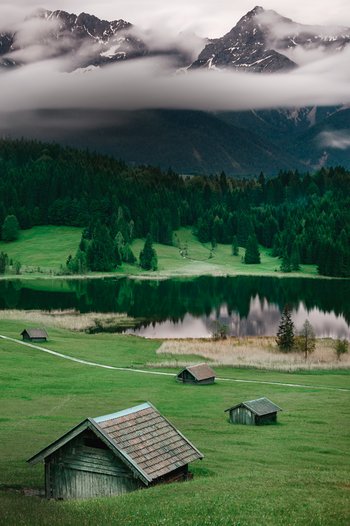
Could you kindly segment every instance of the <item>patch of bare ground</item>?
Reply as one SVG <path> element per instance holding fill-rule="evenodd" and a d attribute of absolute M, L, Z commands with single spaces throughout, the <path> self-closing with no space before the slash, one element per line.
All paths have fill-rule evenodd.
<path fill-rule="evenodd" d="M 126 314 L 110 313 L 100 313 L 92 312 L 82 314 L 74 310 L 54 310 L 50 311 L 30 310 L 25 311 L 15 310 L 0 310 L 0 320 L 22 320 L 30 325 L 49 326 L 64 329 L 82 332 L 117 332 L 122 329 L 132 327 L 137 321 Z"/>
<path fill-rule="evenodd" d="M 350 353 L 342 356 L 341 360 L 338 360 L 334 349 L 334 339 L 316 339 L 316 350 L 305 360 L 304 355 L 299 352 L 284 353 L 280 352 L 273 337 L 245 337 L 243 338 L 229 338 L 217 341 L 209 340 L 169 340 L 164 342 L 156 352 L 168 359 L 161 362 L 162 367 L 173 367 L 186 366 L 195 363 L 193 356 L 197 356 L 217 366 L 229 366 L 249 368 L 257 368 L 291 372 L 300 370 L 339 369 L 350 369 Z M 157 366 L 161 364 L 148 364 Z M 185 357 L 190 355 L 191 359 Z"/>

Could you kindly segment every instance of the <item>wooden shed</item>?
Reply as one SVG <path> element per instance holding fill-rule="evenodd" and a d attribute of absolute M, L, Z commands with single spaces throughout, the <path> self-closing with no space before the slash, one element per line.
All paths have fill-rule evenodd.
<path fill-rule="evenodd" d="M 22 331 L 21 335 L 24 341 L 25 340 L 34 341 L 38 342 L 43 341 L 47 341 L 48 337 L 48 335 L 45 329 L 35 328 L 27 328 Z"/>
<path fill-rule="evenodd" d="M 32 465 L 44 460 L 45 466 L 45 493 L 47 498 L 66 499 L 117 495 L 160 483 L 189 479 L 188 464 L 197 459 L 202 459 L 203 455 L 167 420 L 163 417 L 153 405 L 148 402 L 119 412 L 95 418 L 88 418 L 28 460 Z"/>
<path fill-rule="evenodd" d="M 201 384 L 210 384 L 214 383 L 215 379 L 215 373 L 205 362 L 200 364 L 194 365 L 186 368 L 179 372 L 177 376 L 177 380 L 184 383 Z"/>
<path fill-rule="evenodd" d="M 258 425 L 274 423 L 277 421 L 277 412 L 282 410 L 281 408 L 265 397 L 257 399 L 243 402 L 225 410 L 225 412 L 229 412 L 229 418 L 231 423 L 236 424 Z"/>

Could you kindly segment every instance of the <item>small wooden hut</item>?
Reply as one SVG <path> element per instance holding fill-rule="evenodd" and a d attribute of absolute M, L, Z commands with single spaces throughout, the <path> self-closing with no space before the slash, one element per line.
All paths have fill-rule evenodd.
<path fill-rule="evenodd" d="M 178 373 L 177 378 L 178 381 L 185 383 L 200 384 L 204 385 L 206 384 L 210 384 L 214 383 L 215 379 L 215 373 L 206 363 L 203 363 L 187 367 Z"/>
<path fill-rule="evenodd" d="M 45 329 L 35 328 L 27 328 L 22 331 L 21 335 L 24 341 L 25 340 L 39 342 L 43 341 L 47 341 L 48 337 L 48 335 Z"/>
<path fill-rule="evenodd" d="M 28 460 L 32 464 L 45 461 L 45 493 L 47 498 L 66 499 L 117 495 L 160 483 L 171 482 L 191 478 L 188 469 L 188 464 L 197 459 L 202 459 L 203 455 L 167 420 L 159 412 L 152 404 L 146 403 L 115 413 L 95 418 L 88 418 Z"/>
<path fill-rule="evenodd" d="M 229 418 L 231 423 L 236 424 L 258 425 L 274 423 L 277 421 L 277 412 L 283 410 L 267 398 L 263 397 L 258 399 L 243 402 L 225 410 L 225 412 L 229 412 Z"/>

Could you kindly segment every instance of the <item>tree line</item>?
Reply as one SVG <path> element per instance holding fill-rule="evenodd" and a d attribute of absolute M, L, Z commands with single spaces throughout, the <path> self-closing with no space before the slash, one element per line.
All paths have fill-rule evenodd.
<path fill-rule="evenodd" d="M 169 170 L 163 173 L 159 168 L 147 166 L 131 167 L 122 162 L 109 157 L 50 144 L 22 140 L 16 141 L 1 139 L 0 144 L 0 223 L 4 240 L 4 226 L 14 216 L 21 229 L 45 224 L 76 226 L 90 230 L 81 241 L 79 257 L 73 264 L 100 267 L 100 262 L 94 260 L 92 246 L 96 246 L 102 228 L 109 232 L 108 247 L 120 261 L 135 259 L 130 248 L 131 240 L 149 235 L 154 242 L 172 244 L 172 232 L 182 226 L 192 226 L 200 242 L 225 243 L 246 248 L 246 263 L 259 263 L 258 244 L 270 249 L 272 255 L 279 257 L 283 272 L 298 270 L 300 264 L 316 264 L 322 275 L 350 277 L 350 172 L 341 167 L 323 168 L 312 174 L 301 174 L 296 171 L 285 171 L 273 178 L 268 178 L 262 173 L 258 178 L 244 179 L 229 178 L 223 172 L 219 175 L 184 177 Z"/>

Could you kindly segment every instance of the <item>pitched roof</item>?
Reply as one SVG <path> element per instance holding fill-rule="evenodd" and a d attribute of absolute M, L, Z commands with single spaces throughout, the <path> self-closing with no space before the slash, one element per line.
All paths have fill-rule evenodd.
<path fill-rule="evenodd" d="M 28 329 L 24 329 L 21 334 L 22 335 L 25 333 L 27 333 L 30 338 L 46 338 L 49 336 L 48 335 L 45 329 L 35 328 L 26 328 Z"/>
<path fill-rule="evenodd" d="M 58 440 L 28 460 L 31 463 L 36 463 L 44 459 L 87 428 L 89 428 L 107 444 L 117 456 L 123 460 L 137 476 L 147 484 L 164 475 L 197 459 L 203 458 L 203 456 L 169 421 L 165 419 L 153 405 L 148 402 L 116 413 L 94 418 L 90 418 L 84 421 Z"/>
<path fill-rule="evenodd" d="M 243 402 L 225 410 L 225 412 L 244 406 L 250 410 L 256 415 L 261 416 L 275 412 L 283 410 L 267 398 L 263 397 L 258 399 Z"/>
<path fill-rule="evenodd" d="M 199 381 L 210 378 L 215 377 L 215 372 L 205 363 L 200 363 L 202 364 L 198 364 L 191 366 L 187 367 L 180 372 L 178 376 L 184 371 L 186 370 L 190 372 L 195 378 L 195 379 Z"/>

